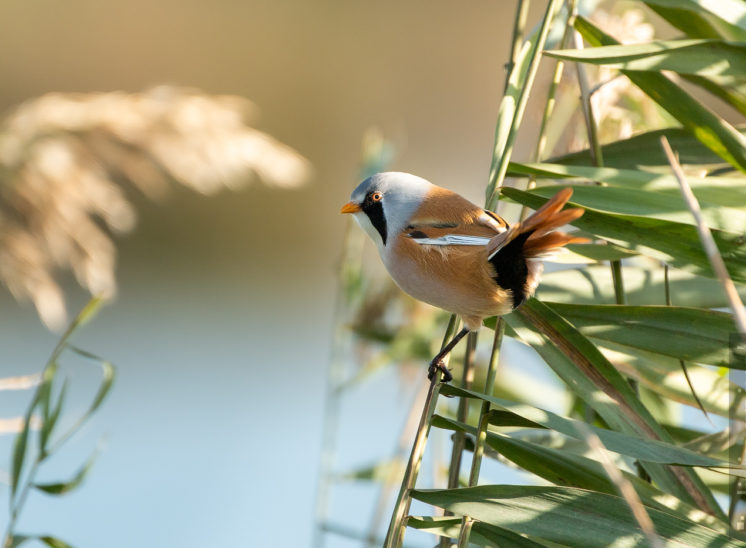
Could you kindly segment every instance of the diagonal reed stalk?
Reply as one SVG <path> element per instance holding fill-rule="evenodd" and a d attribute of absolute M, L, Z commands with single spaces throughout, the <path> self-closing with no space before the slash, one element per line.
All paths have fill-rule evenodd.
<path fill-rule="evenodd" d="M 458 431 L 453 434 L 453 440 L 447 485 L 449 489 L 454 489 L 459 487 L 459 480 L 464 447 L 465 445 L 465 433 Z M 471 389 L 474 377 L 474 363 L 477 340 L 477 332 L 471 332 L 468 336 L 461 382 L 462 387 L 466 389 Z M 468 420 L 468 402 L 467 398 L 460 398 L 457 410 L 457 421 L 464 423 Z M 440 543 L 441 548 L 448 548 L 450 541 L 447 537 L 442 537 Z M 445 510 L 444 515 L 453 515 L 451 511 Z"/>
<path fill-rule="evenodd" d="M 635 519 L 646 537 L 651 548 L 664 548 L 664 543 L 656 533 L 654 525 L 637 492 L 629 480 L 623 476 L 614 463 L 610 454 L 599 437 L 584 424 L 579 423 L 588 448 L 597 456 L 594 460 L 598 461 L 629 507 Z"/>
<path fill-rule="evenodd" d="M 485 400 L 481 406 L 477 437 L 476 437 L 468 485 L 472 487 L 477 485 L 479 477 L 489 421 L 490 403 Z M 490 396 L 493 392 L 505 324 L 502 318 L 498 317 L 495 327 L 493 343 L 484 388 L 484 393 Z M 471 531 L 473 524 L 473 519 L 465 515 L 462 519 L 461 528 L 458 540 L 458 548 L 464 548 L 468 546 Z"/>
<path fill-rule="evenodd" d="M 697 229 L 701 242 L 719 282 L 723 288 L 733 314 L 735 323 L 741 334 L 746 334 L 746 311 L 716 244 L 708 227 L 703 218 L 700 206 L 687 181 L 684 173 L 665 136 L 661 136 L 660 140 L 675 176 L 681 188 L 682 194 L 696 222 Z"/>
<path fill-rule="evenodd" d="M 384 542 L 384 548 L 393 548 L 401 546 L 404 536 L 406 524 L 406 519 L 411 503 L 411 491 L 415 486 L 431 425 L 432 417 L 434 413 L 440 389 L 441 373 L 438 370 L 431 380 L 414 442 L 388 529 Z M 456 315 L 452 315 L 449 322 L 441 347 L 445 346 L 451 339 L 456 332 L 459 323 Z M 444 360 L 447 367 L 449 355 Z"/>
<path fill-rule="evenodd" d="M 746 310 L 731 278 L 716 244 L 708 227 L 704 220 L 698 200 L 694 195 L 687 181 L 684 173 L 667 139 L 662 135 L 660 141 L 673 172 L 680 186 L 683 197 L 695 220 L 698 233 L 704 249 L 718 280 L 723 288 L 733 314 L 734 321 L 740 334 L 742 341 L 746 343 Z M 735 509 L 743 481 L 741 477 L 736 477 L 731 487 L 728 516 L 731 523 L 735 528 Z M 746 461 L 746 446 L 745 444 L 737 464 L 743 465 Z"/>

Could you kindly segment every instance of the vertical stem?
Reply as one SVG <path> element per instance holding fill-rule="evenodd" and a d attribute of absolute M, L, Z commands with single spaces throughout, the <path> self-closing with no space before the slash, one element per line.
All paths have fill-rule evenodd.
<path fill-rule="evenodd" d="M 626 298 L 623 281 L 621 260 L 611 260 L 611 270 L 614 287 L 616 304 L 621 305 L 626 304 Z"/>
<path fill-rule="evenodd" d="M 615 296 L 615 301 L 617 305 L 624 305 L 627 303 L 622 274 L 622 264 L 620 259 L 610 260 L 611 272 Z M 637 380 L 630 377 L 628 381 L 635 394 L 639 397 L 639 385 Z M 642 467 L 638 465 L 638 474 L 641 477 L 647 476 L 647 474 Z"/>
<path fill-rule="evenodd" d="M 663 263 L 664 269 L 664 282 L 665 302 L 667 306 L 672 306 L 672 300 L 670 291 L 669 272 L 669 267 L 667 263 Z"/>
<path fill-rule="evenodd" d="M 547 101 L 545 106 L 539 131 L 537 143 L 532 160 L 534 162 L 538 162 L 542 160 L 545 154 L 547 139 L 546 131 L 556 103 L 556 93 L 562 78 L 565 64 L 563 60 L 557 58 L 551 83 L 547 95 Z M 576 0 L 570 0 L 568 6 L 568 20 L 565 25 L 565 30 L 559 46 L 562 47 L 568 42 L 572 32 L 572 26 L 568 24 L 570 15 L 574 12 Z M 519 219 L 522 223 L 528 215 L 529 210 L 525 205 L 521 210 Z M 527 186 L 527 190 L 534 188 L 536 184 L 536 177 L 530 176 Z"/>
<path fill-rule="evenodd" d="M 581 95 L 581 102 L 589 143 L 589 149 L 592 161 L 598 167 L 603 167 L 603 157 L 596 123 L 591 100 L 590 87 L 585 64 L 577 62 L 576 67 Z M 583 39 L 578 31 L 573 32 L 576 49 L 583 49 Z"/>
<path fill-rule="evenodd" d="M 596 120 L 593 110 L 590 87 L 585 65 L 581 63 L 576 63 L 576 67 L 581 97 L 581 103 L 588 137 L 590 154 L 593 164 L 597 167 L 603 167 L 603 158 Z M 614 289 L 616 304 L 621 305 L 626 304 L 622 273 L 621 260 L 613 260 L 609 262 Z M 578 31 L 574 31 L 573 35 L 576 49 L 582 49 L 584 46 L 582 37 Z M 639 396 L 639 387 L 637 381 L 633 379 L 627 379 L 635 393 Z M 642 477 L 647 474 L 638 464 L 638 474 Z"/>
<path fill-rule="evenodd" d="M 604 164 L 598 130 L 591 99 L 591 93 L 586 70 L 583 63 L 576 63 L 583 113 L 587 131 L 591 159 L 596 167 L 603 167 Z M 610 265 L 611 273 L 614 289 L 616 304 L 621 305 L 627 304 L 623 281 L 621 260 L 611 260 Z M 583 41 L 579 32 L 573 32 L 576 49 L 583 49 Z M 627 379 L 635 392 L 639 396 L 639 387 L 637 381 L 633 379 Z"/>
<path fill-rule="evenodd" d="M 741 489 L 743 484 L 742 478 L 736 475 L 730 487 L 728 511 L 728 519 L 731 526 L 735 528 L 737 524 L 737 519 L 736 509 L 739 501 L 742 497 Z M 739 407 L 743 407 L 743 390 L 739 389 L 736 396 L 733 407 L 733 411 L 737 413 Z M 736 462 L 742 465 L 746 462 L 746 443 L 744 443 L 740 454 Z M 730 435 L 737 436 L 738 432 L 732 427 Z M 743 428 L 743 422 L 740 422 L 740 427 Z M 730 456 L 732 456 L 732 452 L 729 450 Z M 731 425 L 736 421 L 732 420 Z M 736 446 L 735 442 L 732 447 Z"/>
<path fill-rule="evenodd" d="M 471 531 L 474 523 L 474 519 L 467 516 L 463 516 L 462 523 L 458 539 L 458 548 L 467 548 L 469 544 L 469 540 Z"/>
<path fill-rule="evenodd" d="M 447 485 L 448 489 L 454 489 L 459 487 L 459 480 L 462 458 L 465 442 L 465 433 L 456 431 L 453 435 L 452 451 L 449 468 L 448 484 Z M 470 389 L 473 382 L 474 372 L 474 360 L 477 341 L 477 332 L 470 332 L 468 336 L 461 383 L 464 388 Z M 466 422 L 468 415 L 468 398 L 459 398 L 457 413 L 457 420 L 463 423 Z M 441 537 L 440 546 L 443 548 L 450 546 L 450 540 L 446 537 Z M 445 511 L 443 515 L 454 515 L 449 511 Z"/>
<path fill-rule="evenodd" d="M 486 433 L 488 424 L 487 420 L 490 409 L 490 402 L 483 402 L 480 414 L 479 432 L 476 441 L 469 481 L 469 486 L 476 486 L 479 477 L 486 438 Z M 492 395 L 494 388 L 499 357 L 505 326 L 505 322 L 502 317 L 498 317 L 496 323 L 493 342 L 483 394 Z"/>
<path fill-rule="evenodd" d="M 469 486 L 472 487 L 477 485 L 480 472 L 486 437 L 490 407 L 490 402 L 484 401 L 481 406 L 478 430 L 469 478 Z M 505 323 L 502 317 L 498 317 L 496 321 L 493 343 L 483 392 L 487 395 L 492 395 L 495 381 L 500 349 L 504 332 Z M 461 529 L 458 541 L 458 548 L 467 548 L 473 523 L 473 519 L 466 515 L 462 519 Z"/>
<path fill-rule="evenodd" d="M 603 159 L 596 121 L 593 110 L 590 88 L 585 67 L 582 63 L 576 63 L 579 84 L 581 95 L 581 101 L 589 144 L 589 149 L 593 164 L 597 167 L 603 167 Z M 622 305 L 626 303 L 622 274 L 621 260 L 613 260 L 611 263 L 611 273 L 614 287 L 616 304 Z M 583 42 L 579 32 L 574 31 L 575 49 L 583 49 Z"/>
<path fill-rule="evenodd" d="M 680 366 L 691 393 L 699 408 L 710 423 L 712 424 L 710 417 L 697 394 L 692 382 L 686 365 L 684 359 L 679 359 Z M 670 289 L 669 274 L 669 267 L 667 263 L 663 263 L 664 271 L 665 304 L 668 306 L 672 306 L 672 301 Z"/>
<path fill-rule="evenodd" d="M 515 67 L 518 54 L 520 50 L 524 35 L 530 2 L 529 0 L 518 0 L 514 22 L 510 55 L 505 67 L 506 71 L 505 91 L 508 89 L 509 77 Z"/>
<path fill-rule="evenodd" d="M 402 545 L 406 524 L 406 519 L 411 503 L 410 493 L 415 485 L 430 428 L 432 416 L 436 406 L 440 388 L 441 373 L 437 371 L 431 380 L 427 396 L 425 401 L 416 436 L 405 472 L 384 543 L 384 548 L 397 548 Z M 452 314 L 441 346 L 444 347 L 451 339 L 456 331 L 457 323 L 457 316 Z M 446 362 L 449 356 L 445 358 Z"/>
<path fill-rule="evenodd" d="M 462 454 L 464 446 L 464 432 L 455 432 L 454 438 L 453 448 L 449 473 L 448 488 L 457 488 L 459 483 L 459 477 Z M 464 364 L 462 379 L 462 386 L 466 389 L 470 389 L 473 382 L 474 372 L 474 359 L 477 340 L 477 332 L 470 332 L 468 336 Z M 463 423 L 468 419 L 468 398 L 460 398 L 457 413 L 457 420 Z"/>
<path fill-rule="evenodd" d="M 549 0 L 538 36 L 531 46 L 531 51 L 527 54 L 528 64 L 524 79 L 520 82 L 518 62 L 511 73 L 508 82 L 508 89 L 501 105 L 501 112 L 504 108 L 509 109 L 506 103 L 511 86 L 521 87 L 517 100 L 510 98 L 515 101 L 514 110 L 510 126 L 505 134 L 502 124 L 498 123 L 493 158 L 486 195 L 486 209 L 493 209 L 497 201 L 499 190 L 503 183 L 519 127 L 523 117 L 531 88 L 532 88 L 541 58 L 541 51 L 545 45 L 551 23 L 562 0 Z"/>

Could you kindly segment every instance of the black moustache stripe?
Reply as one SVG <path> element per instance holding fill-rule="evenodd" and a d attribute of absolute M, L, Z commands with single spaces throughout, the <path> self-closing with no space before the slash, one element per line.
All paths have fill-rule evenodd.
<path fill-rule="evenodd" d="M 368 217 L 373 225 L 379 233 L 385 246 L 387 239 L 387 227 L 382 205 L 381 201 L 375 202 L 369 199 L 366 199 L 362 207 L 363 211 Z"/>

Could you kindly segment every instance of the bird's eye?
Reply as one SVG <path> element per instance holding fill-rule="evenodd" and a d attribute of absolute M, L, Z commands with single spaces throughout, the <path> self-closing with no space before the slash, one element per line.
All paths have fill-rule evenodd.
<path fill-rule="evenodd" d="M 371 197 L 372 201 L 377 202 L 381 200 L 383 196 L 381 192 L 376 192 L 371 195 Z"/>

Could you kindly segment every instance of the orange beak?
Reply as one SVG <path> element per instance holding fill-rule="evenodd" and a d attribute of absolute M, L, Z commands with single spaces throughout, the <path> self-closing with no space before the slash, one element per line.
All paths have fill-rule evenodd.
<path fill-rule="evenodd" d="M 356 213 L 360 211 L 361 211 L 361 209 L 360 205 L 353 202 L 349 202 L 343 206 L 340 211 L 340 213 L 345 214 Z"/>

